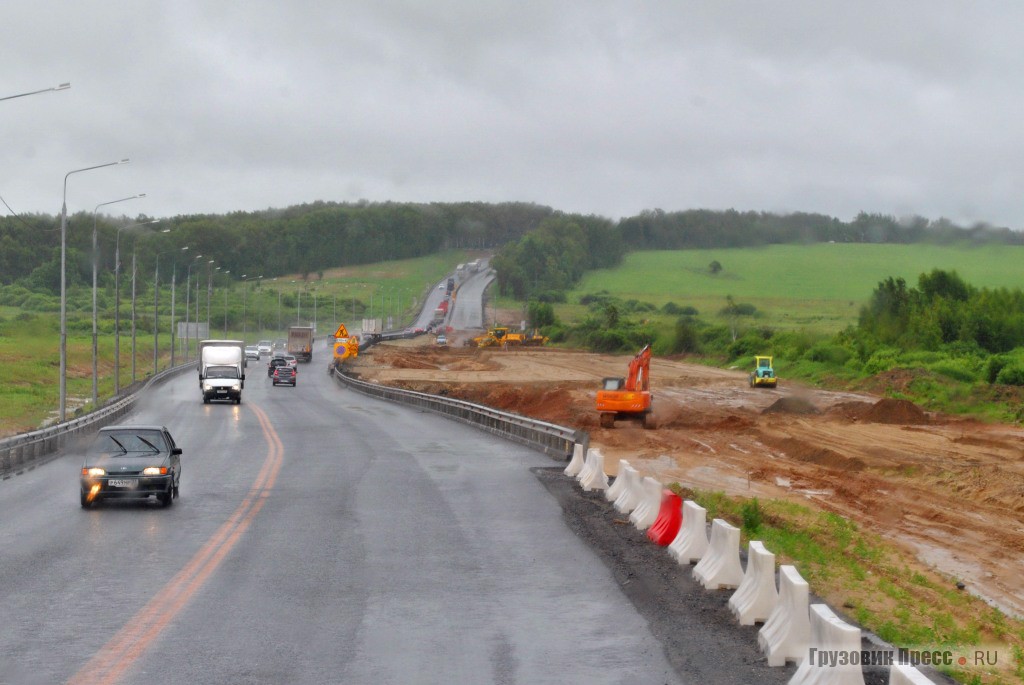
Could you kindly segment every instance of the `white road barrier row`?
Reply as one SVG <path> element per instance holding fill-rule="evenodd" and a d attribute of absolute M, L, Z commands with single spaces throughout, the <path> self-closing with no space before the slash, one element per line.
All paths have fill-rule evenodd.
<path fill-rule="evenodd" d="M 605 492 L 605 499 L 610 502 L 615 502 L 624 490 L 626 485 L 626 480 L 622 477 L 629 466 L 628 460 L 620 459 L 616 477 L 614 481 L 611 485 Z"/>
<path fill-rule="evenodd" d="M 714 519 L 712 524 L 709 548 L 707 552 L 693 570 L 693 577 L 707 589 L 712 590 L 728 588 L 737 588 L 744 578 L 739 553 L 740 530 L 722 519 Z"/>
<path fill-rule="evenodd" d="M 620 495 L 614 503 L 614 507 L 619 513 L 628 514 L 634 510 L 640 502 L 642 498 L 642 484 L 638 470 L 628 466 L 625 473 L 620 475 L 621 478 L 625 478 L 625 485 Z"/>
<path fill-rule="evenodd" d="M 568 476 L 575 477 L 579 475 L 583 468 L 585 463 L 584 450 L 584 444 L 576 443 L 573 449 L 573 455 L 569 463 L 564 470 L 563 473 Z"/>
<path fill-rule="evenodd" d="M 688 564 L 700 560 L 708 550 L 708 542 L 706 520 L 707 510 L 690 500 L 685 500 L 683 504 L 683 522 L 677 535 L 668 548 L 669 554 L 680 564 Z"/>
<path fill-rule="evenodd" d="M 682 506 L 683 521 L 678 534 L 668 547 L 669 554 L 681 565 L 697 562 L 692 576 L 708 590 L 735 588 L 728 601 L 728 607 L 741 625 L 765 624 L 758 633 L 758 643 L 770 667 L 784 666 L 788 661 L 799 666 L 788 685 L 864 685 L 862 667 L 857 659 L 841 659 L 842 655 L 862 655 L 860 629 L 844 622 L 824 604 L 809 605 L 810 587 L 792 564 L 779 567 L 777 590 L 775 576 L 775 556 L 759 541 L 750 541 L 745 572 L 740 561 L 740 530 L 721 518 L 712 521 L 710 541 L 707 534 L 706 509 L 687 499 Z M 609 487 L 602 454 L 596 449 L 590 449 L 583 457 L 583 446 L 577 444 L 565 473 L 576 478 L 584 490 L 605 490 L 605 498 L 641 531 L 653 524 L 659 514 L 663 492 L 661 483 L 654 478 L 644 477 L 624 459 L 620 459 L 614 483 Z M 889 685 L 934 685 L 931 680 L 911 666 L 896 664 L 891 667 Z"/>
<path fill-rule="evenodd" d="M 580 484 L 584 491 L 599 490 L 607 490 L 609 486 L 608 478 L 604 470 L 604 456 L 598 449 L 589 449 L 585 465 L 583 470 L 578 477 Z"/>
<path fill-rule="evenodd" d="M 784 666 L 786 662 L 799 663 L 807 657 L 810 637 L 809 608 L 809 586 L 793 565 L 781 565 L 779 571 L 778 600 L 774 609 L 759 632 L 758 641 L 762 651 L 767 657 L 768 665 L 774 667 Z"/>
<path fill-rule="evenodd" d="M 812 604 L 809 611 L 810 627 L 810 644 L 807 655 L 787 685 L 865 685 L 861 665 L 852 663 L 853 659 L 839 659 L 840 655 L 861 654 L 861 629 L 844 622 L 825 604 Z"/>
<path fill-rule="evenodd" d="M 660 508 L 663 488 L 660 482 L 650 477 L 644 477 L 642 484 L 640 502 L 630 515 L 630 520 L 638 530 L 646 530 L 657 518 Z"/>
<path fill-rule="evenodd" d="M 777 604 L 778 594 L 775 583 L 775 555 L 768 551 L 760 541 L 749 541 L 746 570 L 742 581 L 736 591 L 729 599 L 728 606 L 741 625 L 752 625 L 765 622 L 769 617 Z"/>

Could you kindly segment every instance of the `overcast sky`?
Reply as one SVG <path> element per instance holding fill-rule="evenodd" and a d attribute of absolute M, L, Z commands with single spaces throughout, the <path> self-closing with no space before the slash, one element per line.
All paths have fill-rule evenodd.
<path fill-rule="evenodd" d="M 2 151 L 0 194 L 15 212 L 59 214 L 66 172 L 127 157 L 132 163 L 73 175 L 68 180 L 68 211 L 92 211 L 97 204 L 144 192 L 148 197 L 104 208 L 103 213 L 156 216 L 258 209 L 324 201 L 522 201 L 615 218 L 658 207 L 667 211 L 695 208 L 821 212 L 847 220 L 863 211 L 1024 227 L 1024 48 L 1024 4 L 1015 2 L 637 1 L 337 0 L 91 0 L 72 2 L 35 0 L 4 4 L 0 98 L 71 81 L 72 89 L 1 101 Z"/>

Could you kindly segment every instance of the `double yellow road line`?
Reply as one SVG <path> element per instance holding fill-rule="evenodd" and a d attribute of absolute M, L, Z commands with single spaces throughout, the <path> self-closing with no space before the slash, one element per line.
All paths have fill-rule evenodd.
<path fill-rule="evenodd" d="M 67 681 L 68 685 L 113 685 L 136 662 L 156 640 L 164 629 L 198 592 L 245 532 L 264 504 L 275 482 L 283 462 L 283 445 L 266 414 L 254 404 L 246 404 L 258 419 L 268 447 L 268 452 L 258 476 L 243 501 L 228 519 L 161 591 L 131 618 L 123 628 L 101 647 L 93 658 Z"/>

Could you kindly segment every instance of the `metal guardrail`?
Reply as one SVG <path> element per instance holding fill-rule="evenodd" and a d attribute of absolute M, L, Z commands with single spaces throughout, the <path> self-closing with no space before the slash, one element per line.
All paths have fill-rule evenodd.
<path fill-rule="evenodd" d="M 411 391 L 363 381 L 348 376 L 336 369 L 332 369 L 332 374 L 336 380 L 359 392 L 441 414 L 460 422 L 469 424 L 496 435 L 538 450 L 558 460 L 566 460 L 572 457 L 575 444 L 582 443 L 585 451 L 589 444 L 589 433 L 497 410 L 486 406 L 446 397 Z"/>
<path fill-rule="evenodd" d="M 6 479 L 46 462 L 46 457 L 52 457 L 71 440 L 85 433 L 110 424 L 131 411 L 143 390 L 195 365 L 195 360 L 165 370 L 142 382 L 138 382 L 129 387 L 129 393 L 96 410 L 77 418 L 42 429 L 20 434 L 0 440 L 0 478 Z"/>

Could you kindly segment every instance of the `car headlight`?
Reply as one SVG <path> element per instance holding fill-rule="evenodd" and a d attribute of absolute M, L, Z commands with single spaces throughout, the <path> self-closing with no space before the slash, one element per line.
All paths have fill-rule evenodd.
<path fill-rule="evenodd" d="M 204 391 L 208 391 L 212 389 L 213 387 L 211 384 L 204 382 L 202 387 Z"/>
<path fill-rule="evenodd" d="M 240 384 L 235 384 L 231 386 L 231 389 L 235 391 L 239 391 L 242 389 L 241 388 Z"/>
<path fill-rule="evenodd" d="M 82 472 L 83 476 L 97 477 L 106 475 L 105 469 L 97 467 L 91 467 L 89 468 L 83 467 Z"/>
<path fill-rule="evenodd" d="M 148 476 L 166 475 L 168 471 L 167 467 L 157 467 L 153 466 L 151 467 L 147 467 L 142 471 L 143 475 Z"/>

